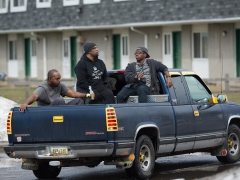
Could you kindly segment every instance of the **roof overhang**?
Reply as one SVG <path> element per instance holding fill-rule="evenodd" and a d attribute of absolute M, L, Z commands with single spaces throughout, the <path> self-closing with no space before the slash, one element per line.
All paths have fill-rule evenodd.
<path fill-rule="evenodd" d="M 7 30 L 0 30 L 0 34 L 18 33 L 43 32 L 59 31 L 74 30 L 82 31 L 87 30 L 109 29 L 129 28 L 132 27 L 145 27 L 162 26 L 181 25 L 193 24 L 220 23 L 231 23 L 240 21 L 240 17 L 235 17 L 233 18 L 213 19 L 190 20 L 168 21 L 148 22 L 134 23 L 120 24 L 112 25 L 108 25 L 88 26 L 74 26 L 58 27 L 54 28 L 34 29 L 27 29 Z"/>

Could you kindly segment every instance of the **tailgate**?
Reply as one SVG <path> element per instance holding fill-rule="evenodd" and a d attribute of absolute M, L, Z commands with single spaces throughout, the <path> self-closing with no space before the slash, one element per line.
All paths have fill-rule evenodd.
<path fill-rule="evenodd" d="M 103 141 L 107 141 L 106 122 L 105 105 L 89 105 L 87 106 L 57 106 L 35 107 L 29 107 L 25 113 L 21 113 L 18 108 L 13 108 L 12 123 L 12 134 L 8 135 L 9 143 L 45 142 L 66 142 L 73 141 L 71 142 Z"/>

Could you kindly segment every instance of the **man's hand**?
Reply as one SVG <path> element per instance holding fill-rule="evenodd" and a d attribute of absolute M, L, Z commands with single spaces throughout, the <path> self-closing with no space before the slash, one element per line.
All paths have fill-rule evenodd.
<path fill-rule="evenodd" d="M 27 104 L 22 104 L 19 109 L 20 112 L 24 113 L 24 111 L 25 111 L 28 106 L 29 108 L 29 105 Z"/>
<path fill-rule="evenodd" d="M 141 72 L 134 77 L 139 80 L 142 78 L 143 78 L 144 74 Z"/>
<path fill-rule="evenodd" d="M 94 100 L 95 96 L 94 92 L 92 91 L 90 94 L 91 100 Z"/>

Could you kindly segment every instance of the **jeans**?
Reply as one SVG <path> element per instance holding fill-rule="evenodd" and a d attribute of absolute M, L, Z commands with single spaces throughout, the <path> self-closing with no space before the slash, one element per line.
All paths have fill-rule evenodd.
<path fill-rule="evenodd" d="M 76 98 L 72 100 L 66 104 L 63 98 L 60 97 L 56 99 L 49 105 L 52 106 L 67 105 L 84 105 L 84 102 L 82 98 Z"/>
<path fill-rule="evenodd" d="M 146 85 L 142 83 L 137 83 L 139 84 L 135 84 L 129 88 L 123 87 L 121 91 L 117 94 L 117 103 L 124 103 L 127 99 L 130 96 L 134 95 L 138 95 L 138 99 L 139 103 L 146 103 L 147 101 L 147 94 L 148 96 L 150 92 L 150 88 Z"/>

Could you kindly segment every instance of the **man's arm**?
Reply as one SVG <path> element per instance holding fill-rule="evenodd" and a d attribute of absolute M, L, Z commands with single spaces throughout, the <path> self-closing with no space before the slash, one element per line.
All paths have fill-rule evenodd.
<path fill-rule="evenodd" d="M 164 71 L 165 76 L 166 76 L 168 89 L 169 88 L 172 86 L 172 82 L 171 75 L 170 76 L 169 71 Z"/>
<path fill-rule="evenodd" d="M 160 71 L 164 73 L 166 77 L 167 81 L 167 85 L 169 89 L 172 85 L 172 81 L 171 76 L 169 73 L 167 66 L 163 64 L 159 61 L 153 60 L 155 61 L 157 65 L 155 66 L 157 71 Z"/>
<path fill-rule="evenodd" d="M 28 106 L 30 105 L 38 99 L 38 94 L 32 94 L 26 101 L 25 103 L 20 106 L 19 110 L 23 113 L 27 107 Z"/>
<path fill-rule="evenodd" d="M 74 98 L 84 98 L 88 96 L 88 94 L 86 94 L 74 91 L 70 89 L 65 93 L 66 96 Z M 94 96 L 95 98 L 93 91 L 90 95 L 91 99 L 94 100 Z"/>

